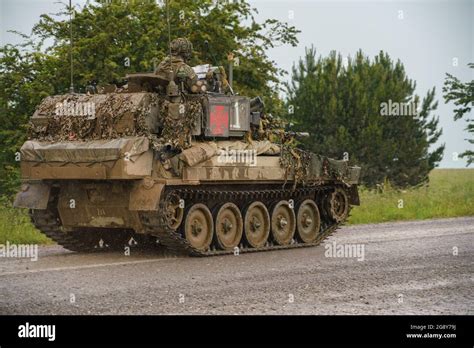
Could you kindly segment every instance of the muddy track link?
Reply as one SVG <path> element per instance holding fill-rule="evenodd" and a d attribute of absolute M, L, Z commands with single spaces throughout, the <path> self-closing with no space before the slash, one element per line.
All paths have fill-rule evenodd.
<path fill-rule="evenodd" d="M 235 202 L 241 209 L 244 205 L 258 200 L 263 202 L 268 206 L 272 202 L 284 199 L 292 199 L 295 201 L 307 198 L 322 198 L 322 196 L 335 190 L 333 185 L 292 189 L 268 189 L 251 191 L 245 190 L 219 190 L 214 187 L 207 189 L 169 188 L 165 191 L 164 195 L 176 194 L 188 204 L 203 203 L 212 209 L 211 202 Z M 159 210 L 154 212 L 144 212 L 140 213 L 141 222 L 144 227 L 146 234 L 152 235 L 158 238 L 159 242 L 172 251 L 179 253 L 186 253 L 193 256 L 212 256 L 230 254 L 236 253 L 232 250 L 219 250 L 212 248 L 204 251 L 193 248 L 185 238 L 181 228 L 176 230 L 169 228 L 165 212 L 166 208 L 165 203 L 167 199 L 162 199 L 160 205 Z M 265 246 L 258 248 L 253 248 L 242 243 L 238 248 L 238 253 L 243 253 L 315 246 L 319 244 L 333 233 L 342 223 L 330 222 L 323 212 L 321 212 L 322 226 L 317 239 L 311 243 L 298 242 L 295 237 L 290 245 L 275 245 L 269 240 Z"/>
<path fill-rule="evenodd" d="M 130 245 L 126 243 L 132 236 L 138 244 L 150 247 L 156 247 L 156 239 L 130 232 L 120 231 L 102 231 L 96 234 L 92 233 L 87 233 L 88 231 L 64 231 L 60 221 L 57 209 L 57 201 L 58 197 L 57 192 L 51 193 L 51 198 L 46 210 L 30 210 L 29 215 L 35 227 L 48 237 L 60 245 L 69 250 L 79 252 L 95 252 L 107 250 L 122 250 L 127 245 L 131 247 L 135 247 L 135 245 Z M 102 246 L 98 243 L 102 238 L 104 242 Z"/>
<path fill-rule="evenodd" d="M 35 227 L 48 237 L 65 248 L 72 251 L 93 251 L 94 249 L 92 245 L 83 239 L 71 233 L 67 233 L 61 230 L 61 226 L 55 213 L 55 208 L 54 210 L 50 204 L 46 210 L 30 210 L 30 216 Z"/>

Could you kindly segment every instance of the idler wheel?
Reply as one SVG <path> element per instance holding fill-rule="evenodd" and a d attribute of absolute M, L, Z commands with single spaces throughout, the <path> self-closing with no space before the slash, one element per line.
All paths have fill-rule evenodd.
<path fill-rule="evenodd" d="M 336 188 L 334 191 L 329 194 L 327 202 L 327 208 L 329 217 L 337 223 L 344 221 L 347 217 L 349 212 L 349 200 L 347 194 L 344 190 L 340 188 Z"/>
<path fill-rule="evenodd" d="M 171 193 L 166 197 L 165 210 L 166 219 L 168 227 L 174 230 L 178 229 L 182 222 L 184 214 L 184 208 L 180 207 L 180 200 L 179 196 L 174 193 Z"/>

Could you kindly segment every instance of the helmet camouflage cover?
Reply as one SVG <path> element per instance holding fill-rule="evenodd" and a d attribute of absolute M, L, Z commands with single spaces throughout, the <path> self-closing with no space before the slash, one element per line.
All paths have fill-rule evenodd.
<path fill-rule="evenodd" d="M 170 45 L 171 54 L 175 56 L 180 56 L 186 59 L 190 59 L 192 55 L 193 46 L 191 42 L 188 39 L 184 38 L 177 38 L 172 41 Z"/>

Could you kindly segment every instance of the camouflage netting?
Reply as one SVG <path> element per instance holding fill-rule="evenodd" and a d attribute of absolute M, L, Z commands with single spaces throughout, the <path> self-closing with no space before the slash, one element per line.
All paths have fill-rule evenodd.
<path fill-rule="evenodd" d="M 38 107 L 29 125 L 28 138 L 45 141 L 84 141 L 106 139 L 114 139 L 127 136 L 147 136 L 153 143 L 157 141 L 149 130 L 145 117 L 153 106 L 157 106 L 158 96 L 151 94 L 122 94 L 112 93 L 109 94 L 81 95 L 77 94 L 52 96 L 45 99 Z M 58 113 L 58 108 L 60 104 L 67 105 L 93 105 L 93 114 L 89 108 L 70 109 L 64 108 L 65 112 Z"/>
<path fill-rule="evenodd" d="M 176 112 L 169 112 L 170 101 L 163 99 L 159 99 L 159 103 L 160 115 L 168 115 L 168 117 L 162 117 L 162 124 L 163 130 L 160 136 L 160 142 L 163 144 L 167 144 L 171 145 L 175 148 L 181 150 L 186 149 L 192 146 L 192 132 L 195 127 L 203 112 L 202 107 L 202 97 L 196 98 L 188 98 L 185 102 L 179 105 L 182 109 L 177 108 Z"/>
<path fill-rule="evenodd" d="M 253 132 L 252 139 L 266 140 L 279 145 L 281 149 L 280 165 L 285 169 L 285 183 L 289 176 L 294 176 L 294 188 L 299 183 L 305 184 L 309 181 L 311 173 L 311 168 L 312 154 L 296 147 L 297 143 L 295 136 L 285 130 L 286 123 L 281 119 L 273 117 L 270 115 L 263 115 L 257 130 Z"/>
<path fill-rule="evenodd" d="M 294 188 L 299 183 L 305 185 L 309 178 L 311 174 L 311 165 L 312 155 L 310 152 L 302 150 L 287 144 L 283 144 L 281 147 L 281 153 L 280 162 L 281 166 L 285 169 L 285 183 L 289 175 L 294 175 Z"/>
<path fill-rule="evenodd" d="M 267 140 L 278 143 L 285 143 L 285 138 L 284 140 L 285 134 L 284 130 L 285 128 L 285 123 L 280 119 L 272 116 L 263 114 L 261 118 L 259 127 L 253 130 L 252 138 L 256 140 Z"/>

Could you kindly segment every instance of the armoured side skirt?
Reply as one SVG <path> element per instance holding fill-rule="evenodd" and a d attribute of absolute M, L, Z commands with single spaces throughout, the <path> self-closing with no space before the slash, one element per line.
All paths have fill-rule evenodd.
<path fill-rule="evenodd" d="M 193 166 L 188 166 L 183 168 L 182 175 L 184 181 L 219 182 L 266 182 L 277 181 L 284 182 L 294 180 L 294 173 L 285 169 L 280 162 L 280 157 L 276 156 L 257 156 L 252 164 L 240 163 L 221 163 L 217 155 L 208 160 Z M 325 172 L 323 164 L 319 157 L 315 157 L 310 166 L 309 170 L 310 174 L 307 178 L 309 181 L 318 182 L 335 180 L 337 181 L 341 180 L 347 185 L 353 185 L 358 183 L 360 172 L 360 167 L 349 167 L 345 161 L 340 161 L 329 159 L 327 164 L 332 172 L 340 173 L 339 177 Z"/>

